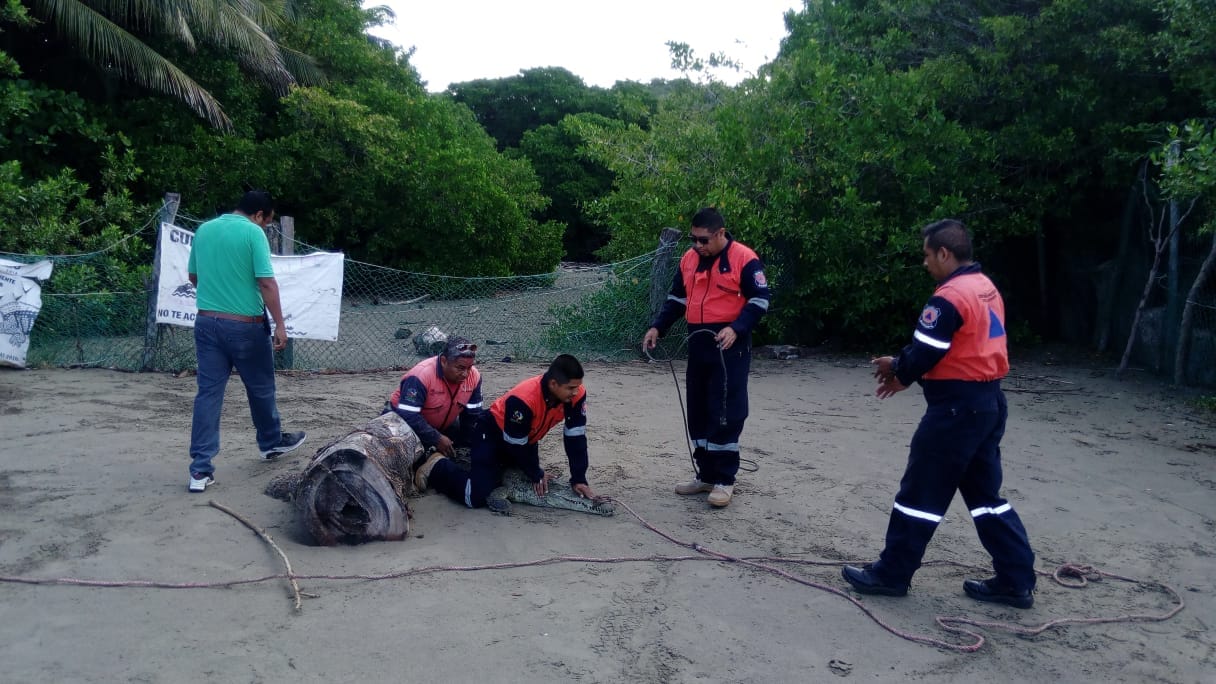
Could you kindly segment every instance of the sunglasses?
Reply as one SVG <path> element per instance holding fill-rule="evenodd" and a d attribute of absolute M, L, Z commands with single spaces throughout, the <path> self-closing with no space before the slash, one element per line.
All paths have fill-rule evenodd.
<path fill-rule="evenodd" d="M 713 237 L 712 235 L 703 237 L 690 234 L 689 233 L 688 237 L 693 243 L 703 245 L 707 245 L 711 241 Z"/>
<path fill-rule="evenodd" d="M 474 355 L 477 351 L 479 345 L 472 343 L 460 343 L 452 346 L 451 353 L 457 357 Z"/>

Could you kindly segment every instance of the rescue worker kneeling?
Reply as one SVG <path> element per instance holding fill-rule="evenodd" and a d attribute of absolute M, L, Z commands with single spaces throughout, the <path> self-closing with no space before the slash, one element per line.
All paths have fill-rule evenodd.
<path fill-rule="evenodd" d="M 424 447 L 448 456 L 455 456 L 455 447 L 471 447 L 476 433 L 478 419 L 482 413 L 482 384 L 480 372 L 475 366 L 477 345 L 462 337 L 454 337 L 448 340 L 442 353 L 419 362 L 403 375 L 399 386 L 388 400 L 382 413 L 394 412 L 401 416 L 419 438 Z"/>
<path fill-rule="evenodd" d="M 523 381 L 493 403 L 489 411 L 482 414 L 478 427 L 480 438 L 476 438 L 471 455 L 471 467 L 467 470 L 441 454 L 433 454 L 415 473 L 415 485 L 424 492 L 428 486 L 471 508 L 484 507 L 489 494 L 501 484 L 503 472 L 508 467 L 518 468 L 529 477 L 538 496 L 544 496 L 548 489 L 549 477 L 540 466 L 538 443 L 558 422 L 564 422 L 563 442 L 569 464 L 571 488 L 585 498 L 596 498 L 587 481 L 588 451 L 585 433 L 587 393 L 582 382 L 584 371 L 576 357 L 564 354 L 555 358 L 546 372 Z"/>

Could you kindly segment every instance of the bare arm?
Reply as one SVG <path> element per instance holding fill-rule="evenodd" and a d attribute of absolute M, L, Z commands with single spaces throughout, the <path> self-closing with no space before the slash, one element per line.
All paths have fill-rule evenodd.
<path fill-rule="evenodd" d="M 275 350 L 281 350 L 286 347 L 287 339 L 286 327 L 282 311 L 278 285 L 274 277 L 257 278 L 258 286 L 264 303 L 275 323 L 275 328 L 273 336 L 273 346 Z"/>

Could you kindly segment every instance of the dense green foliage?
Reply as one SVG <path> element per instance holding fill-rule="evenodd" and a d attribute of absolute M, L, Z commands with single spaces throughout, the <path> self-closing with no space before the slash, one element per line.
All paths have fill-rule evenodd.
<path fill-rule="evenodd" d="M 4 181 L 17 187 L 48 189 L 80 181 L 80 196 L 101 207 L 120 197 L 140 197 L 143 216 L 148 216 L 164 191 L 181 192 L 184 212 L 207 218 L 228 209 L 247 187 L 268 188 L 279 201 L 280 213 L 295 215 L 299 239 L 391 266 L 461 275 L 499 275 L 551 271 L 560 259 L 562 226 L 541 216 L 548 202 L 529 163 L 503 155 L 465 106 L 425 93 L 405 54 L 365 35 L 368 27 L 385 18 L 383 10 L 363 10 L 357 0 L 304 0 L 261 4 L 292 10 L 268 18 L 278 50 L 318 69 L 317 85 L 284 88 L 234 55 L 230 46 L 200 39 L 188 46 L 155 20 L 132 22 L 127 29 L 210 95 L 226 115 L 220 129 L 182 101 L 155 94 L 124 70 L 89 68 L 92 55 L 59 49 L 55 60 L 47 61 L 41 44 L 59 39 L 53 24 L 41 22 L 21 3 L 6 0 L 0 39 L 0 116 L 5 134 L 0 140 L 0 161 L 6 162 Z M 78 251 L 100 229 L 65 201 L 55 216 L 32 215 L 14 193 L 0 197 L 0 215 L 26 213 L 0 235 L 0 251 Z M 132 159 L 124 182 L 110 187 L 103 178 L 114 173 L 112 159 Z M 72 234 L 77 247 L 36 237 L 43 234 Z M 120 3 L 90 2 L 95 10 L 121 12 Z M 129 220 L 130 230 L 144 221 Z"/>
<path fill-rule="evenodd" d="M 550 272 L 559 259 L 617 259 L 651 251 L 661 227 L 685 227 L 692 212 L 705 204 L 721 207 L 733 233 L 764 256 L 777 297 L 762 335 L 794 344 L 836 340 L 873 347 L 901 338 L 931 284 L 920 266 L 917 227 L 938 217 L 957 216 L 973 227 L 981 260 L 1006 292 L 1012 327 L 1050 336 L 1067 297 L 1081 298 L 1065 275 L 1094 267 L 1119 249 L 1124 201 L 1146 160 L 1157 160 L 1155 198 L 1198 198 L 1188 225 L 1209 230 L 1216 216 L 1211 154 L 1216 105 L 1216 2 L 1207 0 L 813 0 L 786 16 L 787 35 L 776 60 L 734 88 L 703 78 L 707 66 L 731 66 L 727 54 L 699 61 L 688 45 L 672 43 L 673 62 L 700 79 L 592 88 L 563 68 L 533 69 L 512 78 L 459 83 L 442 95 L 427 94 L 406 53 L 367 36 L 366 30 L 389 17 L 354 0 L 261 0 L 221 4 L 247 12 L 244 33 L 232 33 L 206 2 L 0 0 L 0 252 L 72 253 L 93 250 L 147 222 L 164 191 L 182 192 L 184 212 L 205 218 L 227 209 L 246 187 L 267 187 L 296 220 L 298 238 L 388 266 L 458 275 Z M 81 274 L 105 288 L 135 286 L 149 261 L 146 242 L 131 239 L 115 252 L 113 274 Z M 1182 141 L 1182 162 L 1165 170 L 1158 153 L 1172 138 Z M 122 33 L 89 25 L 108 15 Z"/>
<path fill-rule="evenodd" d="M 1117 0 L 1039 2 L 966 0 L 819 0 L 786 17 L 789 34 L 777 59 L 740 88 L 689 87 L 664 100 L 648 129 L 583 126 L 593 154 L 616 174 L 616 190 L 592 207 L 597 220 L 615 227 L 610 253 L 631 254 L 652 245 L 657 226 L 683 224 L 699 204 L 719 205 L 737 237 L 757 248 L 769 262 L 778 297 L 768 327 L 789 341 L 813 342 L 829 338 L 874 342 L 901 336 L 929 284 L 919 265 L 917 228 L 930 220 L 955 215 L 972 225 L 980 253 L 1010 294 L 1016 319 L 1062 293 L 1039 291 L 1037 272 L 1053 268 L 1035 255 L 1036 238 L 1062 256 L 1081 250 L 1093 255 L 1113 243 L 1120 197 L 1135 178 L 1135 162 L 1154 149 L 1168 122 L 1210 115 L 1210 64 L 1201 58 L 1204 29 L 1216 20 L 1194 6 L 1206 3 Z"/>
<path fill-rule="evenodd" d="M 629 82 L 620 82 L 610 89 L 586 86 L 580 78 L 562 68 L 539 68 L 522 71 L 519 76 L 499 79 L 484 79 L 451 85 L 447 92 L 456 101 L 468 106 L 481 124 L 508 155 L 528 160 L 540 177 L 542 192 L 553 201 L 540 216 L 541 220 L 554 222 L 564 227 L 563 247 L 567 260 L 591 262 L 610 239 L 610 228 L 591 220 L 584 209 L 611 189 L 612 175 L 604 165 L 579 151 L 585 141 L 563 120 L 571 116 L 592 117 L 603 125 L 634 124 L 644 127 L 657 105 L 656 91 L 664 88 L 659 82 L 650 86 Z"/>

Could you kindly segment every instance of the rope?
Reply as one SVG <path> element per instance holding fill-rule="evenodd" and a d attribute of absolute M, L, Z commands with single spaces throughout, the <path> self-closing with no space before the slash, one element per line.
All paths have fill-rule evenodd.
<path fill-rule="evenodd" d="M 692 445 L 689 436 L 689 431 L 686 411 L 678 379 L 672 360 L 669 356 L 666 360 L 677 390 L 677 397 L 681 410 L 681 417 L 683 422 L 685 439 L 694 476 L 699 476 Z M 723 425 L 726 421 L 726 410 L 728 383 L 727 372 L 723 350 L 720 345 L 718 348 L 723 375 L 722 391 L 723 395 L 720 420 Z M 758 464 L 753 460 L 740 457 L 740 471 L 750 473 L 758 471 Z M 702 329 L 693 332 L 686 336 L 679 348 L 686 347 L 693 336 L 699 333 L 715 334 L 712 330 Z M 652 364 L 659 361 L 644 346 L 642 350 Z"/>
<path fill-rule="evenodd" d="M 27 254 L 0 252 L 0 256 L 16 257 L 20 259 L 47 260 L 54 262 L 65 261 L 73 259 L 81 259 L 102 254 L 115 249 L 130 240 L 143 234 L 159 220 L 160 213 L 168 203 L 162 201 L 162 205 L 140 228 L 97 251 L 86 253 L 51 255 Z"/>
<path fill-rule="evenodd" d="M 293 573 L 285 555 L 280 551 L 288 572 L 250 578 L 212 582 L 167 582 L 144 580 L 107 581 L 72 578 L 43 578 L 0 575 L 0 582 L 36 585 L 61 585 L 106 588 L 206 589 L 231 587 L 285 579 L 292 581 L 298 606 L 300 592 L 295 582 L 299 580 L 330 581 L 379 581 L 446 572 L 473 572 L 546 566 L 565 563 L 610 564 L 653 562 L 708 561 L 739 564 L 835 595 L 849 602 L 885 631 L 906 640 L 956 652 L 970 653 L 978 651 L 987 640 L 969 627 L 998 630 L 1024 636 L 1035 636 L 1060 626 L 1102 624 L 1125 622 L 1161 622 L 1172 618 L 1185 608 L 1185 602 L 1175 589 L 1165 583 L 1147 582 L 1097 569 L 1091 566 L 1065 563 L 1051 572 L 1035 571 L 1039 575 L 1049 577 L 1065 588 L 1082 588 L 1090 582 L 1108 578 L 1144 586 L 1154 586 L 1168 594 L 1176 604 L 1164 614 L 1131 613 L 1114 616 L 1090 618 L 1061 618 L 1030 626 L 1010 622 L 977 620 L 960 616 L 935 616 L 935 622 L 943 630 L 970 639 L 965 643 L 953 643 L 929 636 L 903 631 L 887 623 L 868 606 L 844 590 L 794 575 L 773 565 L 777 563 L 817 566 L 837 566 L 860 561 L 825 561 L 766 556 L 735 556 L 715 551 L 698 543 L 681 540 L 650 523 L 625 502 L 611 497 L 604 497 L 626 510 L 644 527 L 672 544 L 695 551 L 698 555 L 668 556 L 655 554 L 629 557 L 597 557 L 562 555 L 535 560 L 476 565 L 443 565 L 414 568 L 382 574 L 306 575 Z M 925 562 L 926 566 L 953 566 L 971 570 L 981 570 L 975 566 L 946 560 Z M 212 503 L 253 529 L 258 529 L 226 509 Z"/>

